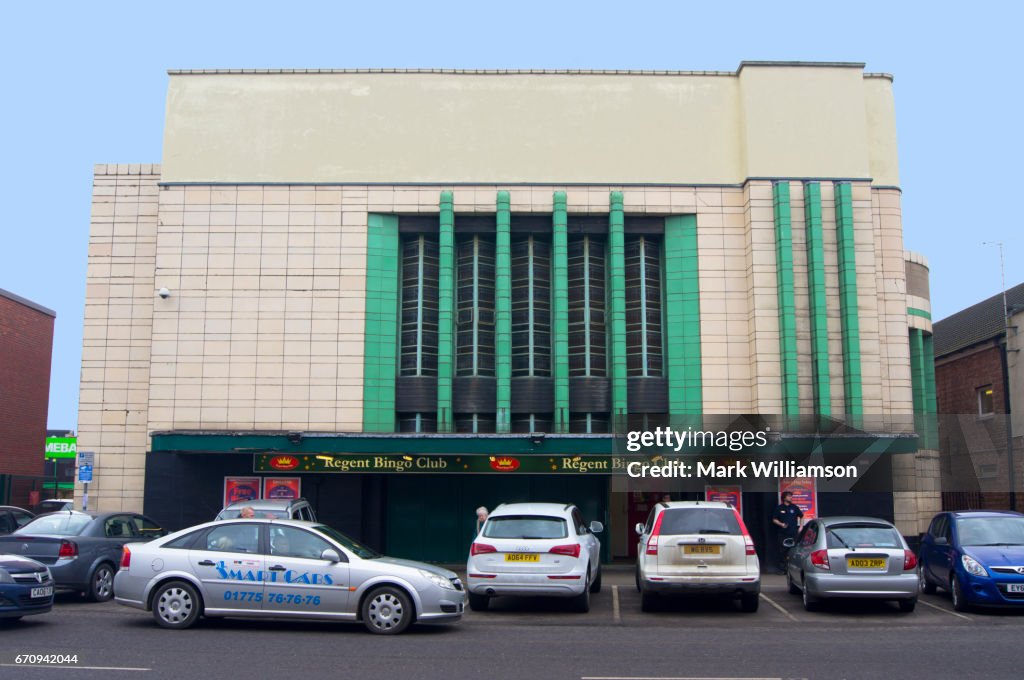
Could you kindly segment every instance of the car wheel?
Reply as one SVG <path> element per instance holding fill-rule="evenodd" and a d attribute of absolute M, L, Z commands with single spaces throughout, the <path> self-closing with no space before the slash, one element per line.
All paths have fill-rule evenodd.
<path fill-rule="evenodd" d="M 114 594 L 113 589 L 114 571 L 111 565 L 107 563 L 102 563 L 95 568 L 90 579 L 90 587 L 87 594 L 90 600 L 94 602 L 103 602 L 111 600 Z"/>
<path fill-rule="evenodd" d="M 594 581 L 590 586 L 590 593 L 596 594 L 601 592 L 602 584 L 602 572 L 600 566 L 599 566 L 597 571 L 597 575 Z"/>
<path fill-rule="evenodd" d="M 954 573 L 951 578 L 950 590 L 953 608 L 959 612 L 965 612 L 970 610 L 970 606 L 966 600 L 963 593 L 958 579 Z"/>
<path fill-rule="evenodd" d="M 918 575 L 920 590 L 926 594 L 935 594 L 937 590 L 937 586 L 929 581 L 924 571 L 923 566 L 919 562 L 918 569 Z"/>
<path fill-rule="evenodd" d="M 749 613 L 754 613 L 758 611 L 760 599 L 758 593 L 742 593 L 740 600 L 740 607 L 742 612 Z"/>
<path fill-rule="evenodd" d="M 151 601 L 153 614 L 156 621 L 161 627 L 172 629 L 185 629 L 191 627 L 199 618 L 203 609 L 201 599 L 193 586 L 183 581 L 171 581 L 158 587 L 154 593 Z"/>
<path fill-rule="evenodd" d="M 489 608 L 490 597 L 486 595 L 470 593 L 469 596 L 469 606 L 472 611 L 487 611 Z"/>
<path fill-rule="evenodd" d="M 574 610 L 580 613 L 587 613 L 590 609 L 590 595 L 591 589 L 588 577 L 588 581 L 584 586 L 583 592 L 573 598 L 572 605 Z"/>
<path fill-rule="evenodd" d="M 641 611 L 646 612 L 652 612 L 656 610 L 657 606 L 657 598 L 653 593 L 647 592 L 641 592 Z"/>
<path fill-rule="evenodd" d="M 809 594 L 809 590 L 805 581 L 802 591 L 802 600 L 805 610 L 809 612 L 817 611 L 819 608 L 819 602 L 817 598 Z"/>
<path fill-rule="evenodd" d="M 788 590 L 789 594 L 797 595 L 801 593 L 801 591 L 795 584 L 792 579 L 791 574 L 787 568 L 786 578 Z"/>
<path fill-rule="evenodd" d="M 911 598 L 907 599 L 899 600 L 898 603 L 900 611 L 906 613 L 911 613 L 915 610 L 917 602 L 917 598 Z"/>
<path fill-rule="evenodd" d="M 411 624 L 414 617 L 414 611 L 410 599 L 403 591 L 395 587 L 385 586 L 374 590 L 365 598 L 362 608 L 362 616 L 364 624 L 370 632 L 378 634 L 397 634 L 402 632 Z"/>

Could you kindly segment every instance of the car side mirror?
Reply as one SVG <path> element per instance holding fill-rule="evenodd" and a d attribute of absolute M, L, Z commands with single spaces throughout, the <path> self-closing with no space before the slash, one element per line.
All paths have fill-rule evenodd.
<path fill-rule="evenodd" d="M 946 537 L 936 537 L 934 540 L 935 545 L 941 546 L 945 546 L 949 543 Z"/>
<path fill-rule="evenodd" d="M 643 534 L 645 525 L 642 523 L 637 523 L 635 526 L 635 531 L 638 536 Z"/>
<path fill-rule="evenodd" d="M 589 526 L 590 532 L 595 534 L 603 532 L 604 527 L 602 523 L 598 521 L 592 521 Z"/>
<path fill-rule="evenodd" d="M 791 548 L 795 546 L 797 544 L 796 543 L 795 539 L 791 538 L 787 538 L 783 540 L 782 545 L 787 548 Z"/>
<path fill-rule="evenodd" d="M 329 548 L 324 550 L 321 554 L 321 559 L 329 561 L 333 563 L 337 563 L 341 562 L 341 558 L 337 551 Z"/>

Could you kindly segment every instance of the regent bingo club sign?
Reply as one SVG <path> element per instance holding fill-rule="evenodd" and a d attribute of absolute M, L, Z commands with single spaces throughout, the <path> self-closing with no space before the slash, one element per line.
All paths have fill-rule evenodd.
<path fill-rule="evenodd" d="M 625 457 L 602 455 L 581 456 L 563 455 L 492 455 L 480 454 L 456 455 L 379 454 L 300 454 L 269 453 L 254 455 L 254 473 L 437 473 L 486 474 L 549 474 L 556 473 L 577 474 L 586 473 L 607 474 L 624 471 L 629 460 Z"/>

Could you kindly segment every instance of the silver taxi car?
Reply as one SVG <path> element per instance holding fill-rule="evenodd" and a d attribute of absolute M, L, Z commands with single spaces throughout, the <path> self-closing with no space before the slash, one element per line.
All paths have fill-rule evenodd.
<path fill-rule="evenodd" d="M 152 612 L 157 623 L 164 628 L 181 629 L 191 627 L 201 616 L 279 618 L 361 621 L 371 633 L 398 634 L 415 622 L 454 622 L 462 617 L 466 590 L 455 573 L 429 564 L 386 557 L 324 524 L 297 520 L 241 519 L 205 523 L 148 543 L 125 544 L 121 564 L 113 584 L 117 603 Z"/>

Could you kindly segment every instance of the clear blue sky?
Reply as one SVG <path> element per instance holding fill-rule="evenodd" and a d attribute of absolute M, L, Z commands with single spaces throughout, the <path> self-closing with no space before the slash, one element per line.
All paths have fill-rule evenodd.
<path fill-rule="evenodd" d="M 4 74 L 0 112 L 0 286 L 57 311 L 49 418 L 50 427 L 76 428 L 92 165 L 98 162 L 159 162 L 168 68 L 338 67 L 571 68 L 734 70 L 742 60 L 866 61 L 868 71 L 894 73 L 906 247 L 930 257 L 934 318 L 940 318 L 1000 291 L 998 252 L 981 241 L 1005 242 L 1008 286 L 1023 281 L 1020 168 L 1022 158 L 1020 29 L 1024 13 L 1019 3 L 695 3 L 513 2 L 502 4 L 478 2 L 461 3 L 235 2 L 5 3 L 0 38 Z"/>

